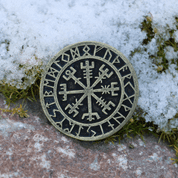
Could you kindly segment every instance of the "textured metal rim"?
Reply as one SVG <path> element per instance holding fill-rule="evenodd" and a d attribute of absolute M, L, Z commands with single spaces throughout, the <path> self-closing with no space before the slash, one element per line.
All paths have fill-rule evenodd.
<path fill-rule="evenodd" d="M 67 46 L 60 51 L 50 60 L 45 69 L 43 73 L 40 85 L 40 99 L 43 110 L 48 119 L 56 129 L 68 136 L 81 140 L 86 141 L 93 141 L 100 140 L 112 135 L 121 129 L 130 119 L 136 107 L 138 99 L 139 92 L 138 87 L 138 83 L 137 79 L 136 74 L 131 64 L 127 58 L 120 52 L 114 48 L 106 44 L 100 42 L 88 41 L 82 42 Z M 61 91 L 57 91 L 58 89 L 59 80 L 61 80 L 62 76 L 68 75 L 68 78 L 66 76 L 66 82 L 71 74 L 71 71 L 78 67 L 79 65 L 86 69 L 87 61 L 92 61 L 88 65 L 94 64 L 98 62 L 101 67 L 102 63 L 112 70 L 113 70 L 112 74 L 117 76 L 117 80 L 120 81 L 120 85 L 121 94 L 119 103 L 114 111 L 115 113 L 102 120 L 100 118 L 100 122 L 95 122 L 99 125 L 102 131 L 102 134 L 97 135 L 96 130 L 90 129 L 98 126 L 91 123 L 94 118 L 91 115 L 91 121 L 88 118 L 88 123 L 82 123 L 78 126 L 79 122 L 74 120 L 74 117 L 72 118 L 69 117 L 64 108 L 61 108 L 59 101 L 57 93 L 58 92 L 60 96 L 64 98 L 64 93 L 61 88 L 67 85 L 63 81 L 60 89 Z M 120 114 L 120 116 L 116 118 L 122 117 L 120 112 L 119 112 L 121 107 L 128 111 L 127 116 L 123 116 L 123 119 L 120 123 L 115 129 L 112 123 L 109 121 L 114 118 L 118 123 L 120 121 L 115 119 L 116 114 Z M 133 101 L 131 107 L 125 106 L 123 103 L 123 99 L 130 100 L 128 96 L 125 91 L 128 85 L 132 88 L 134 92 L 134 96 L 132 96 Z M 109 123 L 112 130 L 106 132 L 102 130 L 102 128 L 104 123 Z M 82 127 L 88 127 L 87 132 L 90 136 L 80 136 Z M 104 93 L 109 92 L 113 94 L 112 98 L 116 98 L 115 97 L 117 90 L 113 88 L 114 89 L 107 90 L 106 87 Z M 110 106 L 105 104 L 105 105 L 100 103 L 105 110 L 105 113 L 110 110 L 107 108 L 111 108 L 115 105 L 112 101 L 110 102 L 114 104 Z M 91 93 L 90 95 L 97 97 L 92 91 L 99 92 L 101 89 L 94 89 L 90 87 L 87 91 Z M 62 124 L 65 119 L 68 120 L 70 128 L 66 128 L 64 129 Z M 103 57 L 97 55 L 96 51 L 101 51 L 102 50 L 105 52 Z M 127 70 L 131 73 L 127 73 L 123 76 L 121 75 L 121 71 L 125 71 Z M 74 128 L 79 131 L 72 134 L 71 128 Z M 119 62 L 116 62 L 116 57 L 118 61 L 122 61 L 123 65 L 119 67 Z M 81 49 L 79 52 L 79 48 L 80 46 L 85 54 L 81 55 Z M 59 64 L 57 73 L 56 68 L 51 67 L 55 66 Z M 75 115 L 78 111 L 74 112 L 74 107 L 71 113 Z M 47 75 L 53 77 L 54 81 L 51 80 L 49 76 L 47 80 Z M 66 52 L 71 51 L 70 56 L 67 56 Z M 70 104 L 67 109 L 69 113 L 69 111 L 72 106 Z M 50 106 L 54 105 L 52 111 L 50 111 Z M 128 81 L 125 85 L 124 83 L 127 77 Z M 102 69 L 100 68 L 93 69 L 92 71 Z M 45 98 L 51 98 L 51 100 L 45 100 Z M 95 52 L 91 50 L 92 45 Z M 129 78 L 132 78 L 132 85 L 131 83 Z M 103 76 L 104 74 L 104 69 L 102 68 Z M 87 98 L 86 92 L 79 90 L 84 93 L 85 93 Z M 53 111 L 53 115 L 49 113 Z M 114 55 L 118 55 L 114 58 L 113 57 Z M 47 88 L 52 88 L 51 91 Z M 118 82 L 113 82 L 112 81 L 112 84 Z M 62 57 L 59 61 L 59 59 L 62 55 Z M 108 81 L 110 79 L 108 76 Z M 95 116 L 97 113 L 95 111 Z M 68 95 L 70 94 L 68 91 Z M 65 96 L 67 96 L 66 92 Z"/>

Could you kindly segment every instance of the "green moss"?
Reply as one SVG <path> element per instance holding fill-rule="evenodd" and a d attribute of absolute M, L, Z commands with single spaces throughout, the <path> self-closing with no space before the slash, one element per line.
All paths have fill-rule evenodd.
<path fill-rule="evenodd" d="M 18 114 L 20 117 L 24 118 L 25 117 L 29 117 L 28 113 L 27 115 L 27 109 L 25 112 L 22 106 L 22 105 L 21 103 L 19 109 L 18 107 L 10 109 L 4 109 L 0 108 L 1 111 L 4 112 L 11 112 L 13 117 L 14 114 Z"/>
<path fill-rule="evenodd" d="M 173 117 L 178 118 L 178 113 L 175 113 L 177 114 Z"/>
<path fill-rule="evenodd" d="M 147 38 L 143 40 L 142 45 L 146 45 L 154 38 L 155 34 L 155 33 L 152 27 L 152 19 L 149 17 L 145 17 L 144 21 L 141 23 L 141 30 L 146 32 L 147 34 Z"/>
<path fill-rule="evenodd" d="M 10 103 L 14 103 L 18 100 L 23 99 L 27 99 L 31 101 L 36 101 L 36 97 L 40 96 L 39 95 L 39 92 L 41 76 L 42 71 L 39 66 L 34 66 L 36 67 L 32 67 L 30 70 L 26 70 L 25 72 L 26 78 L 25 76 L 22 80 L 21 89 L 17 89 L 17 87 L 5 82 L 5 80 L 1 81 L 0 82 L 0 93 L 1 93 L 5 96 L 6 100 L 6 102 L 10 107 Z M 29 86 L 25 89 L 23 89 L 23 82 L 24 84 L 25 80 L 28 80 L 28 76 L 32 75 L 33 74 L 35 79 L 34 83 Z M 23 65 L 19 65 L 20 69 L 21 68 L 25 67 Z M 34 74 L 35 72 L 35 76 Z"/>
<path fill-rule="evenodd" d="M 1 42 L 1 44 L 6 44 L 6 50 L 9 51 L 9 49 L 10 41 L 6 39 L 5 41 Z"/>
<path fill-rule="evenodd" d="M 174 163 L 178 163 L 178 129 L 172 129 L 171 131 L 167 132 L 162 131 L 158 131 L 158 126 L 156 125 L 152 122 L 146 122 L 144 118 L 142 116 L 142 111 L 137 111 L 137 114 L 133 115 L 133 116 L 129 122 L 120 130 L 115 134 L 109 137 L 104 140 L 105 143 L 112 142 L 114 145 L 114 142 L 122 140 L 124 137 L 131 138 L 137 136 L 138 134 L 143 141 L 144 141 L 143 135 L 144 137 L 144 135 L 149 133 L 153 135 L 158 138 L 159 138 L 158 143 L 162 140 L 164 142 L 168 142 L 169 146 L 174 148 L 176 152 L 176 155 L 177 159 L 172 158 L 170 159 L 174 161 Z M 175 116 L 178 117 L 178 115 Z"/>
<path fill-rule="evenodd" d="M 3 95 L 7 98 L 6 99 L 7 104 L 13 103 L 20 99 L 29 99 L 31 101 L 35 100 L 36 102 L 36 96 L 38 96 L 40 80 L 40 78 L 38 78 L 35 82 L 35 83 L 25 89 L 18 89 L 14 86 L 13 86 L 6 84 L 4 85 L 0 85 L 0 92 L 4 94 Z"/>
<path fill-rule="evenodd" d="M 152 22 L 152 18 L 147 16 L 141 24 L 141 30 L 146 32 L 147 36 L 147 38 L 143 40 L 142 44 L 143 46 L 148 44 L 155 36 L 156 34 L 158 38 L 157 39 L 158 51 L 156 55 L 149 55 L 150 59 L 152 59 L 153 63 L 155 63 L 158 67 L 157 72 L 159 73 L 163 72 L 167 70 L 169 66 L 169 63 L 165 56 L 165 48 L 169 46 L 173 47 L 175 52 L 178 51 L 178 43 L 176 43 L 174 37 L 173 39 L 173 35 L 175 31 L 174 29 L 169 29 L 169 26 L 167 26 L 168 30 L 168 32 L 170 35 L 170 36 L 169 40 L 165 41 L 164 40 L 162 37 L 162 36 L 156 28 L 153 28 Z M 171 61 L 172 64 L 176 64 L 177 66 L 176 70 L 178 70 L 178 59 L 176 59 Z M 162 62 L 161 62 L 158 60 L 156 60 L 160 58 L 162 58 Z M 178 22 L 178 17 L 175 17 L 175 20 Z M 132 55 L 136 52 L 132 52 L 131 55 Z M 177 30 L 178 28 L 178 23 L 177 24 Z M 140 51 L 135 51 L 138 52 Z"/>
<path fill-rule="evenodd" d="M 105 139 L 105 142 L 108 143 L 109 141 L 113 142 L 117 140 L 119 140 L 119 142 L 125 137 L 131 138 L 136 136 L 139 135 L 144 142 L 143 135 L 147 133 L 151 133 L 155 135 L 157 138 L 158 134 L 156 133 L 157 127 L 157 126 L 152 123 L 154 122 L 146 122 L 144 118 L 142 117 L 143 113 L 143 112 L 140 108 L 136 110 L 136 114 L 133 115 L 133 116 L 127 124 L 120 130 L 115 134 Z"/>
<path fill-rule="evenodd" d="M 174 148 L 176 152 L 176 156 L 178 157 L 178 129 L 173 129 L 170 132 L 158 131 L 158 126 L 153 124 L 153 122 L 147 123 L 146 123 L 144 118 L 142 117 L 143 113 L 144 112 L 137 111 L 135 115 L 133 115 L 133 117 L 120 131 L 113 135 L 105 139 L 105 143 L 111 142 L 115 143 L 114 142 L 118 140 L 122 140 L 125 136 L 129 138 L 138 135 L 143 139 L 143 135 L 147 133 L 150 133 L 157 137 L 159 137 L 159 141 L 157 142 L 160 142 L 160 140 L 166 141 Z M 169 40 L 165 41 L 164 40 L 161 35 L 156 28 L 153 28 L 152 23 L 152 18 L 150 17 L 145 17 L 144 21 L 141 24 L 141 30 L 146 32 L 147 34 L 147 38 L 143 40 L 142 45 L 144 46 L 148 44 L 155 36 L 156 35 L 158 36 L 157 41 L 156 41 L 158 45 L 158 51 L 156 55 L 151 55 L 149 56 L 152 61 L 158 66 L 157 71 L 159 73 L 161 73 L 167 70 L 169 66 L 169 63 L 165 56 L 165 48 L 169 46 L 173 47 L 175 52 L 178 51 L 178 43 L 176 43 L 174 37 L 173 39 L 174 30 L 170 29 L 169 32 L 170 36 Z M 140 53 L 142 50 L 147 51 L 147 48 L 141 49 L 142 48 L 138 48 L 133 51 L 132 51 L 130 56 L 132 57 L 135 53 Z M 172 59 L 171 62 L 172 64 L 176 64 L 177 66 L 176 70 L 178 70 L 178 59 Z M 178 159 L 171 159 L 175 161 L 174 162 L 174 163 L 178 163 Z M 177 113 L 174 118 L 178 118 L 178 113 Z M 175 17 L 176 21 L 178 22 L 178 17 Z M 178 30 L 178 26 L 177 24 L 177 28 Z"/>

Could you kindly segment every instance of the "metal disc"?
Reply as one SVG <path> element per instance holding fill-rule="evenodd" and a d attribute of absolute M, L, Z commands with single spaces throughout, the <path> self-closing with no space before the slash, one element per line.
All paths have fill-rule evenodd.
<path fill-rule="evenodd" d="M 138 96 L 138 83 L 135 71 L 127 58 L 119 51 L 109 45 L 98 42 L 91 42 L 87 41 L 74 44 L 66 47 L 56 54 L 46 67 L 41 80 L 40 89 L 40 98 L 42 107 L 48 119 L 56 129 L 69 136 L 80 140 L 89 141 L 93 141 L 103 139 L 113 134 L 122 128 L 131 117 L 137 104 Z"/>

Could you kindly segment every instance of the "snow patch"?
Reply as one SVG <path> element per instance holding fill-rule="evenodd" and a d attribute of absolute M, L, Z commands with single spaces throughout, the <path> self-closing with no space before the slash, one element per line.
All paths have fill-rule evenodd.
<path fill-rule="evenodd" d="M 142 172 L 141 167 L 138 167 L 135 172 L 136 176 L 141 176 Z"/>
<path fill-rule="evenodd" d="M 143 155 L 143 152 L 140 152 L 139 155 Z"/>
<path fill-rule="evenodd" d="M 140 146 L 144 146 L 145 148 L 145 143 L 140 139 L 138 139 L 138 142 Z"/>
<path fill-rule="evenodd" d="M 40 166 L 43 168 L 50 169 L 51 165 L 51 162 L 46 160 L 46 156 L 44 153 L 42 156 L 38 156 L 30 158 L 30 160 L 39 160 L 38 163 L 41 159 Z"/>
<path fill-rule="evenodd" d="M 66 156 L 70 158 L 71 159 L 75 157 L 75 153 L 73 149 L 64 148 L 66 149 L 64 149 L 60 147 L 59 148 L 58 146 L 57 151 L 63 155 L 64 156 Z"/>
<path fill-rule="evenodd" d="M 69 141 L 66 137 L 62 136 L 61 139 L 63 141 L 66 143 L 66 142 L 70 142 Z"/>
<path fill-rule="evenodd" d="M 22 123 L 20 122 L 16 122 L 9 119 L 1 119 L 0 122 L 0 131 L 4 136 L 8 136 L 9 135 L 8 132 L 13 132 L 21 129 L 26 128 L 33 130 L 34 130 L 34 126 L 27 124 Z"/>
<path fill-rule="evenodd" d="M 46 155 L 42 155 L 41 158 L 41 163 L 40 164 L 42 168 L 50 169 L 51 166 L 50 165 L 51 162 L 46 160 Z"/>
<path fill-rule="evenodd" d="M 50 139 L 46 138 L 43 136 L 39 134 L 35 134 L 33 137 L 33 140 L 37 142 L 42 141 L 44 142 L 49 140 Z"/>
<path fill-rule="evenodd" d="M 125 154 L 123 155 L 121 155 L 119 156 L 114 153 L 112 155 L 116 161 L 116 163 L 118 163 L 121 168 L 125 170 L 127 170 L 128 166 L 127 162 L 127 158 Z"/>
<path fill-rule="evenodd" d="M 157 154 L 155 153 L 154 153 L 150 156 L 148 157 L 152 159 L 148 159 L 150 160 L 150 162 L 156 161 L 155 162 L 159 160 L 159 158 Z"/>
<path fill-rule="evenodd" d="M 90 164 L 90 169 L 95 170 L 96 171 L 100 169 L 100 165 L 98 163 L 97 156 L 94 161 L 92 161 L 94 162 Z"/>
<path fill-rule="evenodd" d="M 119 144 L 118 147 L 118 151 L 122 151 L 126 149 L 126 146 L 123 144 Z"/>

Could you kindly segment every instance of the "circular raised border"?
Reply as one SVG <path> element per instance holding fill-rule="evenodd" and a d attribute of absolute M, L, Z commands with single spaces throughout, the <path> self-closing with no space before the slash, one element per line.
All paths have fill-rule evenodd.
<path fill-rule="evenodd" d="M 90 41 L 83 41 L 85 42 L 81 42 L 70 45 L 66 47 L 65 47 L 54 56 L 49 62 L 45 68 L 43 72 L 41 81 L 40 86 L 40 99 L 42 107 L 43 110 L 48 119 L 52 124 L 55 128 L 64 134 L 77 139 L 79 140 L 88 141 L 93 141 L 100 140 L 112 135 L 121 129 L 130 119 L 136 107 L 138 101 L 139 91 L 138 87 L 138 83 L 137 79 L 136 74 L 129 60 L 119 51 L 113 47 L 110 46 L 106 44 L 100 42 Z M 45 78 L 50 68 L 54 62 L 56 60 L 64 53 L 69 50 L 77 47 L 78 46 L 86 46 L 89 45 L 96 45 L 96 47 L 98 46 L 101 48 L 105 48 L 110 51 L 114 52 L 116 54 L 124 61 L 125 65 L 120 68 L 119 71 L 122 70 L 122 69 L 124 66 L 129 68 L 130 74 L 132 78 L 133 76 L 134 90 L 134 101 L 133 101 L 131 109 L 130 109 L 128 114 L 126 117 L 119 126 L 109 132 L 102 134 L 104 135 L 95 136 L 93 135 L 89 137 L 83 137 L 78 135 L 78 136 L 65 131 L 59 127 L 54 120 L 53 120 L 48 111 L 46 108 L 46 103 L 45 105 L 43 90 Z M 82 57 L 77 57 L 81 59 L 80 60 L 88 58 L 93 58 L 91 57 L 93 56 L 80 56 Z M 56 88 L 57 82 L 55 82 L 54 85 L 55 86 L 54 89 L 56 92 Z M 54 101 L 56 98 L 56 94 L 54 91 Z M 121 101 L 122 103 L 123 97 L 123 92 L 122 94 Z M 98 57 L 94 56 L 93 57 L 95 60 Z M 123 80 L 126 78 L 122 76 Z M 119 82 L 123 82 L 122 80 Z M 90 123 L 88 126 L 90 127 Z M 103 59 L 105 58 L 100 58 Z M 120 105 L 122 104 L 121 102 Z"/>

